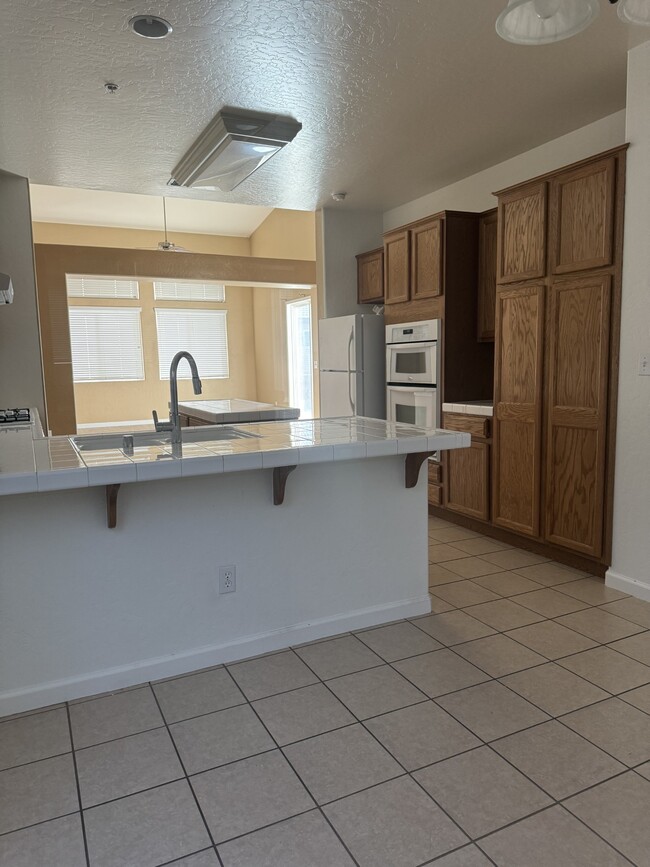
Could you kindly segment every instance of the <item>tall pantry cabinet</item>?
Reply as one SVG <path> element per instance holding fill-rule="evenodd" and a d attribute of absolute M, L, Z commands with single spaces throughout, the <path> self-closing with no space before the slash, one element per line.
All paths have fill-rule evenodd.
<path fill-rule="evenodd" d="M 495 376 L 493 454 L 492 518 L 493 524 L 602 562 L 609 562 L 610 550 L 622 247 L 625 151 L 622 147 L 498 194 L 497 291 L 495 325 Z"/>

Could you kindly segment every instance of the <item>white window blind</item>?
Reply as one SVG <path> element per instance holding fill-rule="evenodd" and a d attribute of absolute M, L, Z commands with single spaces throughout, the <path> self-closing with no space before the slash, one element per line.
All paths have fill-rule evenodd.
<path fill-rule="evenodd" d="M 67 284 L 67 293 L 69 297 L 115 299 L 139 299 L 139 285 L 137 280 L 117 279 L 98 277 L 68 276 L 66 280 Z"/>
<path fill-rule="evenodd" d="M 187 350 L 195 357 L 201 379 L 229 377 L 227 331 L 227 312 L 220 310 L 199 310 L 164 308 L 155 308 L 157 329 L 160 379 L 168 379 L 170 365 L 173 357 L 178 351 Z M 178 370 L 179 379 L 191 379 L 190 367 L 182 362 Z"/>
<path fill-rule="evenodd" d="M 184 282 L 154 281 L 154 299 L 159 300 L 204 301 L 225 302 L 225 286 L 217 283 L 205 283 L 190 281 Z"/>
<path fill-rule="evenodd" d="M 69 313 L 73 376 L 75 382 L 138 380 L 144 379 L 144 370 L 140 316 L 140 308 L 108 308 L 71 306 Z"/>

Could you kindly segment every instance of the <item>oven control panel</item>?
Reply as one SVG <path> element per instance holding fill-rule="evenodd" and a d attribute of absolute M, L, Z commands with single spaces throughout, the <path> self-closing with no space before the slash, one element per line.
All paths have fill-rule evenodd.
<path fill-rule="evenodd" d="M 399 323 L 386 326 L 386 344 L 437 341 L 439 334 L 439 330 L 440 320 L 436 319 L 434 320 L 425 320 L 409 323 Z"/>

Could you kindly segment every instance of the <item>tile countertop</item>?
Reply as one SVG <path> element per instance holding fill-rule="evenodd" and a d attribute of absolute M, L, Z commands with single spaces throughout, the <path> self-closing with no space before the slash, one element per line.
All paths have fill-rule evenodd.
<path fill-rule="evenodd" d="M 60 490 L 112 484 L 278 467 L 283 466 L 367 458 L 466 447 L 470 446 L 470 435 L 466 433 L 422 428 L 416 426 L 360 417 L 327 419 L 272 421 L 237 425 L 236 429 L 254 435 L 249 438 L 186 442 L 174 447 L 162 438 L 159 445 L 137 446 L 130 457 L 118 448 L 77 452 L 68 436 L 34 439 L 30 429 L 0 430 L 0 495 Z M 197 430 L 209 431 L 208 426 Z"/>
<path fill-rule="evenodd" d="M 179 402 L 179 412 L 214 423 L 239 423 L 269 420 L 277 420 L 298 419 L 301 411 L 297 408 L 278 406 L 272 404 L 240 399 L 223 399 L 219 400 L 202 400 Z"/>
<path fill-rule="evenodd" d="M 488 417 L 493 417 L 493 401 L 470 401 L 463 403 L 443 403 L 443 412 L 450 412 Z"/>

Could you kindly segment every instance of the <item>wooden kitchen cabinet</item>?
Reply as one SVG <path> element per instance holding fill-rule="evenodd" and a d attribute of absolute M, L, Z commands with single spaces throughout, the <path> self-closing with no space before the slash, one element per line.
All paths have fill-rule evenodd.
<path fill-rule="evenodd" d="M 357 255 L 357 300 L 359 304 L 382 303 L 384 299 L 384 252 L 382 247 L 381 248 Z"/>
<path fill-rule="evenodd" d="M 482 214 L 479 223 L 478 293 L 477 306 L 477 340 L 482 341 L 494 341 L 495 327 L 496 292 L 497 272 L 497 209 Z"/>
<path fill-rule="evenodd" d="M 411 265 L 410 296 L 411 300 L 415 300 L 438 297 L 443 291 L 443 220 L 439 216 L 416 223 L 410 230 L 410 259 Z"/>
<path fill-rule="evenodd" d="M 389 233 L 384 236 L 384 304 L 389 305 L 405 302 L 410 299 L 410 234 L 408 229 L 400 229 Z"/>
<path fill-rule="evenodd" d="M 547 183 L 543 181 L 516 188 L 499 196 L 498 213 L 498 240 L 497 271 L 499 283 L 508 283 L 544 277 L 546 272 L 547 226 Z"/>
<path fill-rule="evenodd" d="M 490 447 L 486 442 L 472 441 L 470 447 L 451 451 L 446 455 L 445 508 L 465 515 L 487 521 L 490 513 Z"/>

